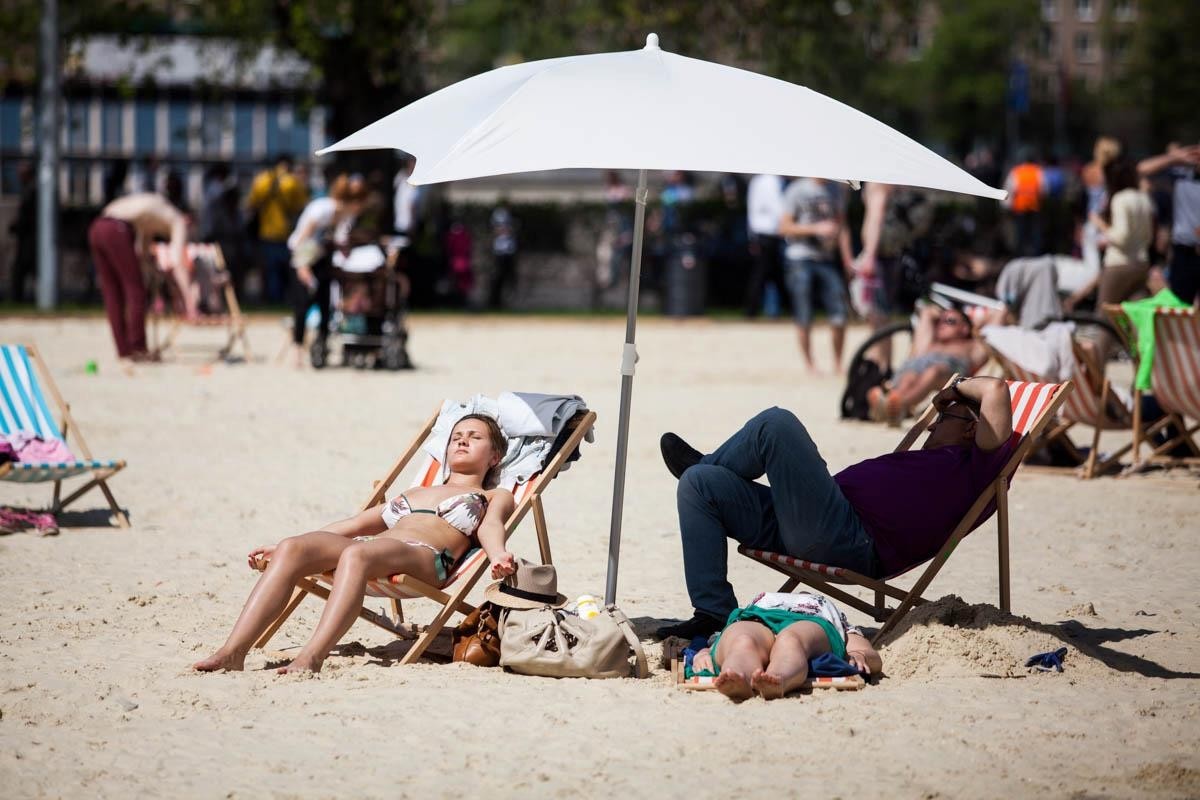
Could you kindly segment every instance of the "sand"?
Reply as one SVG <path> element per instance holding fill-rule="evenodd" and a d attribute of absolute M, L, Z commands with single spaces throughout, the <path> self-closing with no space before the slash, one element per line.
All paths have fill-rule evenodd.
<path fill-rule="evenodd" d="M 656 642 L 645 645 L 655 668 L 650 680 L 553 681 L 452 664 L 396 665 L 404 646 L 370 625 L 356 624 L 318 678 L 279 677 L 267 670 L 304 641 L 320 609 L 308 600 L 265 653 L 251 656 L 247 673 L 197 675 L 187 665 L 222 642 L 256 576 L 244 564 L 247 550 L 337 518 L 353 509 L 440 399 L 510 389 L 580 393 L 600 415 L 597 441 L 545 497 L 562 588 L 570 595 L 603 593 L 623 322 L 418 315 L 411 320 L 414 373 L 297 370 L 270 361 L 285 335 L 275 317 L 254 321 L 250 340 L 262 361 L 205 367 L 220 332 L 192 329 L 178 361 L 121 375 L 103 319 L 0 320 L 0 341 L 34 340 L 41 346 L 95 453 L 130 461 L 112 487 L 134 521 L 129 531 L 107 527 L 97 494 L 64 516 L 59 537 L 0 536 L 0 578 L 6 588 L 0 632 L 0 772 L 5 796 L 353 797 L 550 796 L 727 797 L 731 796 L 1064 797 L 1194 797 L 1200 795 L 1200 596 L 1195 587 L 1200 479 L 1185 472 L 1090 481 L 1031 470 L 1019 474 L 1011 495 L 1013 615 L 998 612 L 994 527 L 969 536 L 928 592 L 939 600 L 915 613 L 881 651 L 887 678 L 859 693 L 825 693 L 735 706 L 716 694 L 674 690 Z M 656 439 L 667 429 L 708 448 L 763 406 L 789 407 L 806 422 L 833 470 L 891 448 L 900 437 L 894 430 L 836 420 L 840 380 L 805 377 L 787 324 L 645 320 L 640 327 L 619 602 L 644 634 L 664 619 L 687 615 L 672 478 L 660 463 Z M 779 585 L 775 574 L 731 553 L 730 575 L 741 598 Z M 1032 673 L 1021 666 L 1028 655 L 1067 646 L 1064 673 Z M 44 504 L 50 489 L 5 484 L 0 503 Z M 518 554 L 537 555 L 531 521 L 511 542 Z M 431 603 L 409 603 L 410 619 L 429 620 Z"/>

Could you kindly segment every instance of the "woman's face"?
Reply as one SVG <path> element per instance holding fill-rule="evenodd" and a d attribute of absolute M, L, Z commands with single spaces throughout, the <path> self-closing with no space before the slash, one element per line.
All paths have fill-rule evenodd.
<path fill-rule="evenodd" d="M 483 421 L 476 419 L 468 419 L 459 422 L 452 430 L 447 450 L 447 461 L 452 470 L 459 472 L 485 472 L 499 462 L 499 457 L 492 446 L 488 427 Z"/>

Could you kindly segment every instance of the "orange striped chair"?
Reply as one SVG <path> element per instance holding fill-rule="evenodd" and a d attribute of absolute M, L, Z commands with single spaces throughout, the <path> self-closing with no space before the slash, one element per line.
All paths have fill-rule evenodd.
<path fill-rule="evenodd" d="M 483 550 L 476 548 L 467 553 L 449 574 L 445 583 L 440 586 L 433 586 L 410 575 L 398 574 L 368 582 L 366 596 L 390 599 L 394 618 L 364 608 L 358 613 L 361 618 L 401 638 L 417 639 L 399 663 L 407 664 L 418 660 L 456 613 L 469 614 L 475 609 L 465 598 L 484 575 L 489 562 Z M 543 470 L 522 484 L 506 486 L 514 493 L 517 505 L 505 524 L 507 539 L 532 509 L 542 564 L 552 564 L 548 532 L 541 496 L 595 424 L 596 412 L 582 410 L 568 423 L 569 435 L 550 453 Z M 370 495 L 360 508 L 359 512 L 383 502 L 387 492 L 419 451 L 435 425 L 440 412 L 440 405 L 429 418 L 419 433 L 382 480 L 376 481 Z M 300 579 L 293 596 L 280 615 L 255 643 L 254 648 L 263 649 L 305 597 L 311 594 L 327 600 L 334 573 L 329 572 Z M 418 633 L 404 625 L 402 600 L 427 598 L 441 605 L 432 622 Z M 426 455 L 411 486 L 432 486 L 439 480 L 442 465 L 436 460 Z M 260 560 L 255 567 L 261 571 L 266 568 L 268 561 Z"/>
<path fill-rule="evenodd" d="M 876 642 L 897 624 L 913 606 L 926 602 L 923 594 L 960 542 L 975 526 L 976 522 L 994 505 L 997 520 L 999 560 L 999 603 L 1002 610 L 1010 610 L 1008 539 L 1008 482 L 1034 441 L 1071 392 L 1071 381 L 1061 384 L 1008 381 L 1012 404 L 1014 434 L 1020 436 L 1020 442 L 994 482 L 979 496 L 910 590 L 905 591 L 891 584 L 893 579 L 915 567 L 876 580 L 845 568 L 808 561 L 791 556 L 740 546 L 738 552 L 787 576 L 779 591 L 790 592 L 802 583 L 870 615 L 883 624 L 874 638 Z M 927 429 L 937 411 L 931 404 L 912 427 L 896 449 L 897 453 L 910 449 Z M 858 586 L 874 591 L 874 603 L 869 603 L 834 584 Z M 899 601 L 894 608 L 888 608 L 888 598 Z"/>
<path fill-rule="evenodd" d="M 1156 447 L 1155 452 L 1167 451 L 1181 444 L 1189 446 L 1193 454 L 1200 457 L 1200 450 L 1192 437 L 1200 430 L 1200 320 L 1194 308 L 1159 308 L 1155 315 L 1155 353 L 1151 373 L 1151 383 L 1155 397 L 1164 411 L 1177 417 L 1180 433 L 1167 443 Z"/>

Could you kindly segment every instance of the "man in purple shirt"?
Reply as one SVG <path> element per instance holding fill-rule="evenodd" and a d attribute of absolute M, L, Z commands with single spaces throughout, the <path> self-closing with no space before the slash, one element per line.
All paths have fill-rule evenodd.
<path fill-rule="evenodd" d="M 994 481 L 1016 446 L 1008 387 L 1002 379 L 978 377 L 960 380 L 937 394 L 933 402 L 939 413 L 922 448 L 868 459 L 832 476 L 803 424 L 792 413 L 776 407 L 760 413 L 710 455 L 703 455 L 673 433 L 664 434 L 660 444 L 667 467 L 680 481 L 677 494 L 687 588 L 695 613 L 692 619 L 659 629 L 658 635 L 688 638 L 717 632 L 738 603 L 727 579 L 727 537 L 747 546 L 850 569 L 873 578 L 895 575 L 934 556 L 987 485 Z M 981 524 L 993 511 L 989 508 L 974 524 Z M 755 482 L 765 474 L 770 486 Z"/>

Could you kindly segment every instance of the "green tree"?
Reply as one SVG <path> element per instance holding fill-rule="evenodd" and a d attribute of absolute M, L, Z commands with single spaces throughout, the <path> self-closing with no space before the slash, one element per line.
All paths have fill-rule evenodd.
<path fill-rule="evenodd" d="M 1196 106 L 1200 93 L 1200 49 L 1195 46 L 1196 33 L 1200 30 L 1200 3 L 1172 0 L 1141 0 L 1138 5 L 1138 18 L 1127 66 L 1117 83 L 1115 98 L 1129 107 L 1142 109 L 1146 115 L 1154 145 L 1160 147 L 1173 140 L 1192 142 L 1200 140 L 1200 118 Z"/>

